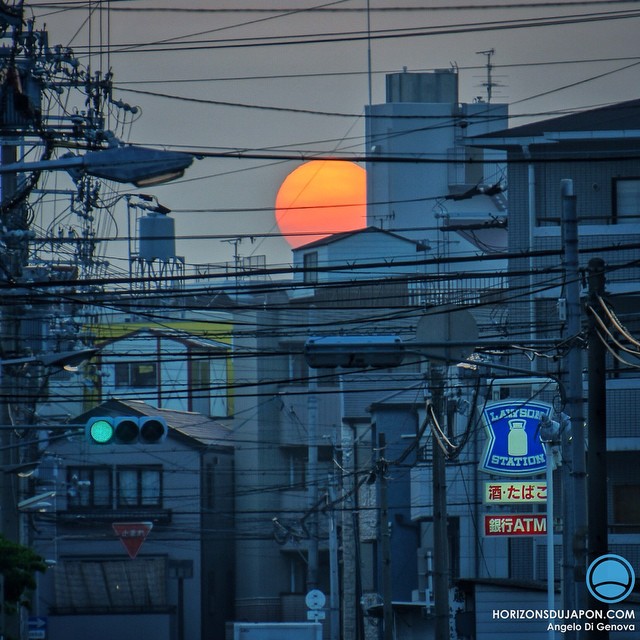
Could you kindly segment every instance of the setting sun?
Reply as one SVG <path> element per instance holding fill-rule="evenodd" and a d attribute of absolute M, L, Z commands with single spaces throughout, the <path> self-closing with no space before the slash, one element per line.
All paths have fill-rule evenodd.
<path fill-rule="evenodd" d="M 292 171 L 284 180 L 277 194 L 275 206 L 275 214 L 278 227 L 293 249 L 331 234 L 363 228 L 366 224 L 366 173 L 363 168 L 352 162 L 333 160 L 314 160 L 306 163 Z"/>

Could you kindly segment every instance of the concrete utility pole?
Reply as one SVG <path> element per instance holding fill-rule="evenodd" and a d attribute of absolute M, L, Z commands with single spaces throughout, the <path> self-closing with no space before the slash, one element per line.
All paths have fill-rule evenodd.
<path fill-rule="evenodd" d="M 433 571 L 435 624 L 435 640 L 449 640 L 449 552 L 447 524 L 446 475 L 445 455 L 438 443 L 437 437 L 433 433 L 435 427 L 432 427 L 432 451 L 433 515 L 434 553 Z M 442 425 L 443 421 L 444 387 L 443 366 L 430 363 L 430 386 L 432 406 L 436 420 Z"/>
<path fill-rule="evenodd" d="M 380 433 L 378 439 L 379 455 L 377 468 L 380 492 L 380 516 L 379 520 L 381 552 L 382 574 L 383 624 L 383 640 L 393 640 L 393 619 L 391 564 L 391 537 L 388 507 L 388 495 L 387 462 L 385 457 L 386 443 L 385 434 Z"/>
<path fill-rule="evenodd" d="M 561 182 L 562 213 L 561 222 L 562 240 L 564 248 L 564 269 L 566 309 L 566 322 L 563 337 L 570 344 L 563 362 L 565 373 L 565 387 L 567 395 L 566 411 L 570 417 L 571 429 L 570 446 L 568 435 L 564 437 L 565 447 L 565 456 L 571 460 L 571 464 L 562 467 L 569 470 L 571 481 L 564 485 L 563 515 L 564 581 L 563 604 L 565 609 L 583 609 L 586 600 L 585 579 L 585 539 L 587 518 L 586 509 L 586 481 L 582 370 L 582 351 L 579 339 L 581 330 L 580 282 L 578 251 L 577 203 L 572 180 L 566 179 Z M 567 631 L 567 640 L 576 637 L 576 631 Z M 573 548 L 573 558 L 568 556 Z"/>
<path fill-rule="evenodd" d="M 308 505 L 309 509 L 308 526 L 309 538 L 308 542 L 307 575 L 307 591 L 314 589 L 318 587 L 318 558 L 319 554 L 318 535 L 318 519 L 317 515 L 318 497 L 318 453 L 317 430 L 317 379 L 315 373 L 309 376 L 307 403 L 307 412 L 308 448 L 307 483 Z"/>
<path fill-rule="evenodd" d="M 24 264 L 26 239 L 19 236 L 21 229 L 19 210 L 6 204 L 10 202 L 17 190 L 17 175 L 1 175 L 2 214 L 1 218 L 2 226 L 10 232 L 15 230 L 18 234 L 14 243 L 8 245 L 1 258 L 4 278 L 10 282 L 16 282 L 20 278 Z M 0 364 L 0 458 L 3 468 L 9 468 L 18 461 L 18 451 L 13 442 L 12 412 L 10 403 L 16 400 L 17 382 L 9 368 Z M 0 471 L 0 496 L 1 532 L 7 539 L 19 543 L 21 538 L 17 506 L 17 479 L 14 475 Z M 12 301 L 10 294 L 2 307 L 0 322 L 0 358 L 4 359 L 6 355 L 17 357 L 22 354 L 19 323 L 22 307 Z M 18 615 L 8 616 L 3 605 L 1 623 L 5 634 L 20 637 L 20 619 Z M 3 145 L 1 151 L 2 163 L 15 161 L 16 149 L 14 145 Z"/>
<path fill-rule="evenodd" d="M 588 438 L 589 444 L 588 457 L 588 525 L 587 548 L 589 563 L 601 555 L 608 553 L 607 455 L 606 348 L 599 335 L 599 328 L 592 312 L 589 317 L 588 362 Z M 600 308 L 599 299 L 605 295 L 605 262 L 599 258 L 592 258 L 588 264 L 588 280 L 589 304 L 595 309 Z M 604 639 L 610 637 L 607 630 L 594 630 L 589 633 L 589 638 Z M 589 609 L 607 609 L 607 605 L 590 597 Z"/>
<path fill-rule="evenodd" d="M 339 562 L 338 555 L 339 549 L 335 508 L 337 480 L 334 473 L 329 480 L 328 494 L 329 502 L 329 552 L 330 574 L 329 615 L 330 636 L 330 640 L 340 640 L 340 599 L 339 576 Z"/>

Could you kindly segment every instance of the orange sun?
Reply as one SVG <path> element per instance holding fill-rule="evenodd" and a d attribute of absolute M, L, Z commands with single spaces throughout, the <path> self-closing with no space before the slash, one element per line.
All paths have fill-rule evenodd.
<path fill-rule="evenodd" d="M 366 223 L 366 175 L 365 170 L 353 162 L 335 160 L 312 160 L 298 167 L 285 178 L 276 196 L 275 214 L 278 227 L 292 248 L 298 247 L 335 233 L 363 228 Z"/>

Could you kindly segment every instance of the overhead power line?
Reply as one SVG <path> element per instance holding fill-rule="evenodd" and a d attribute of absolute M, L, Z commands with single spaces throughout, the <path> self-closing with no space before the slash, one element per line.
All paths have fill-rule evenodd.
<path fill-rule="evenodd" d="M 336 2 L 307 8 L 291 7 L 268 7 L 244 6 L 204 8 L 182 6 L 178 7 L 162 7 L 158 6 L 138 7 L 121 6 L 131 0 L 111 0 L 109 9 L 112 13 L 123 12 L 150 13 L 187 13 L 210 14 L 275 13 L 364 13 L 368 11 L 372 13 L 399 13 L 479 11 L 502 9 L 562 8 L 572 6 L 589 6 L 623 4 L 635 4 L 638 0 L 568 0 L 533 2 L 526 2 L 470 4 L 453 4 L 445 6 L 422 5 L 372 6 L 368 8 L 362 7 L 353 7 L 331 6 L 341 4 Z M 89 3 L 85 0 L 67 0 L 40 2 L 32 2 L 34 8 L 46 8 L 76 10 L 86 10 Z"/>
<path fill-rule="evenodd" d="M 432 27 L 416 27 L 374 31 L 370 33 L 359 31 L 347 33 L 334 32 L 313 35 L 254 37 L 187 42 L 179 45 L 168 43 L 158 47 L 155 43 L 148 44 L 140 43 L 123 43 L 111 46 L 109 50 L 110 55 L 136 52 L 141 53 L 162 53 L 183 51 L 215 50 L 245 48 L 271 47 L 348 43 L 363 41 L 418 38 L 448 35 L 559 26 L 616 20 L 622 20 L 640 17 L 640 12 L 628 10 L 596 13 L 578 14 L 567 16 L 521 19 L 450 25 L 440 25 Z M 84 47 L 77 47 L 77 52 L 82 52 Z"/>

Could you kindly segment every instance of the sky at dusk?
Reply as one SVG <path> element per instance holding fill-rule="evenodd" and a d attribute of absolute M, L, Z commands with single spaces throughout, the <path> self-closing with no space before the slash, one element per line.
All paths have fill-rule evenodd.
<path fill-rule="evenodd" d="M 328 155 L 364 155 L 364 108 L 371 92 L 372 103 L 384 102 L 384 73 L 458 67 L 461 101 L 469 102 L 478 96 L 486 98 L 486 55 L 479 53 L 493 49 L 493 102 L 509 102 L 512 126 L 543 117 L 639 97 L 640 61 L 637 34 L 640 23 L 640 2 L 422 2 L 415 0 L 346 0 L 321 3 L 308 0 L 187 0 L 115 0 L 99 2 L 28 2 L 39 27 L 47 26 L 51 43 L 67 44 L 94 71 L 113 69 L 116 97 L 141 108 L 141 116 L 120 135 L 128 142 L 213 154 L 231 153 L 229 157 L 206 157 L 197 161 L 182 181 L 153 189 L 160 202 L 174 212 L 179 251 L 188 264 L 232 261 L 235 249 L 243 257 L 265 254 L 268 266 L 291 263 L 290 247 L 278 234 L 274 213 L 276 194 L 285 177 L 303 161 Z M 126 247 L 122 241 L 103 246 L 104 253 L 116 261 Z M 246 158 L 246 154 L 296 155 L 296 160 Z M 120 234 L 126 227 L 123 200 L 114 213 Z"/>

